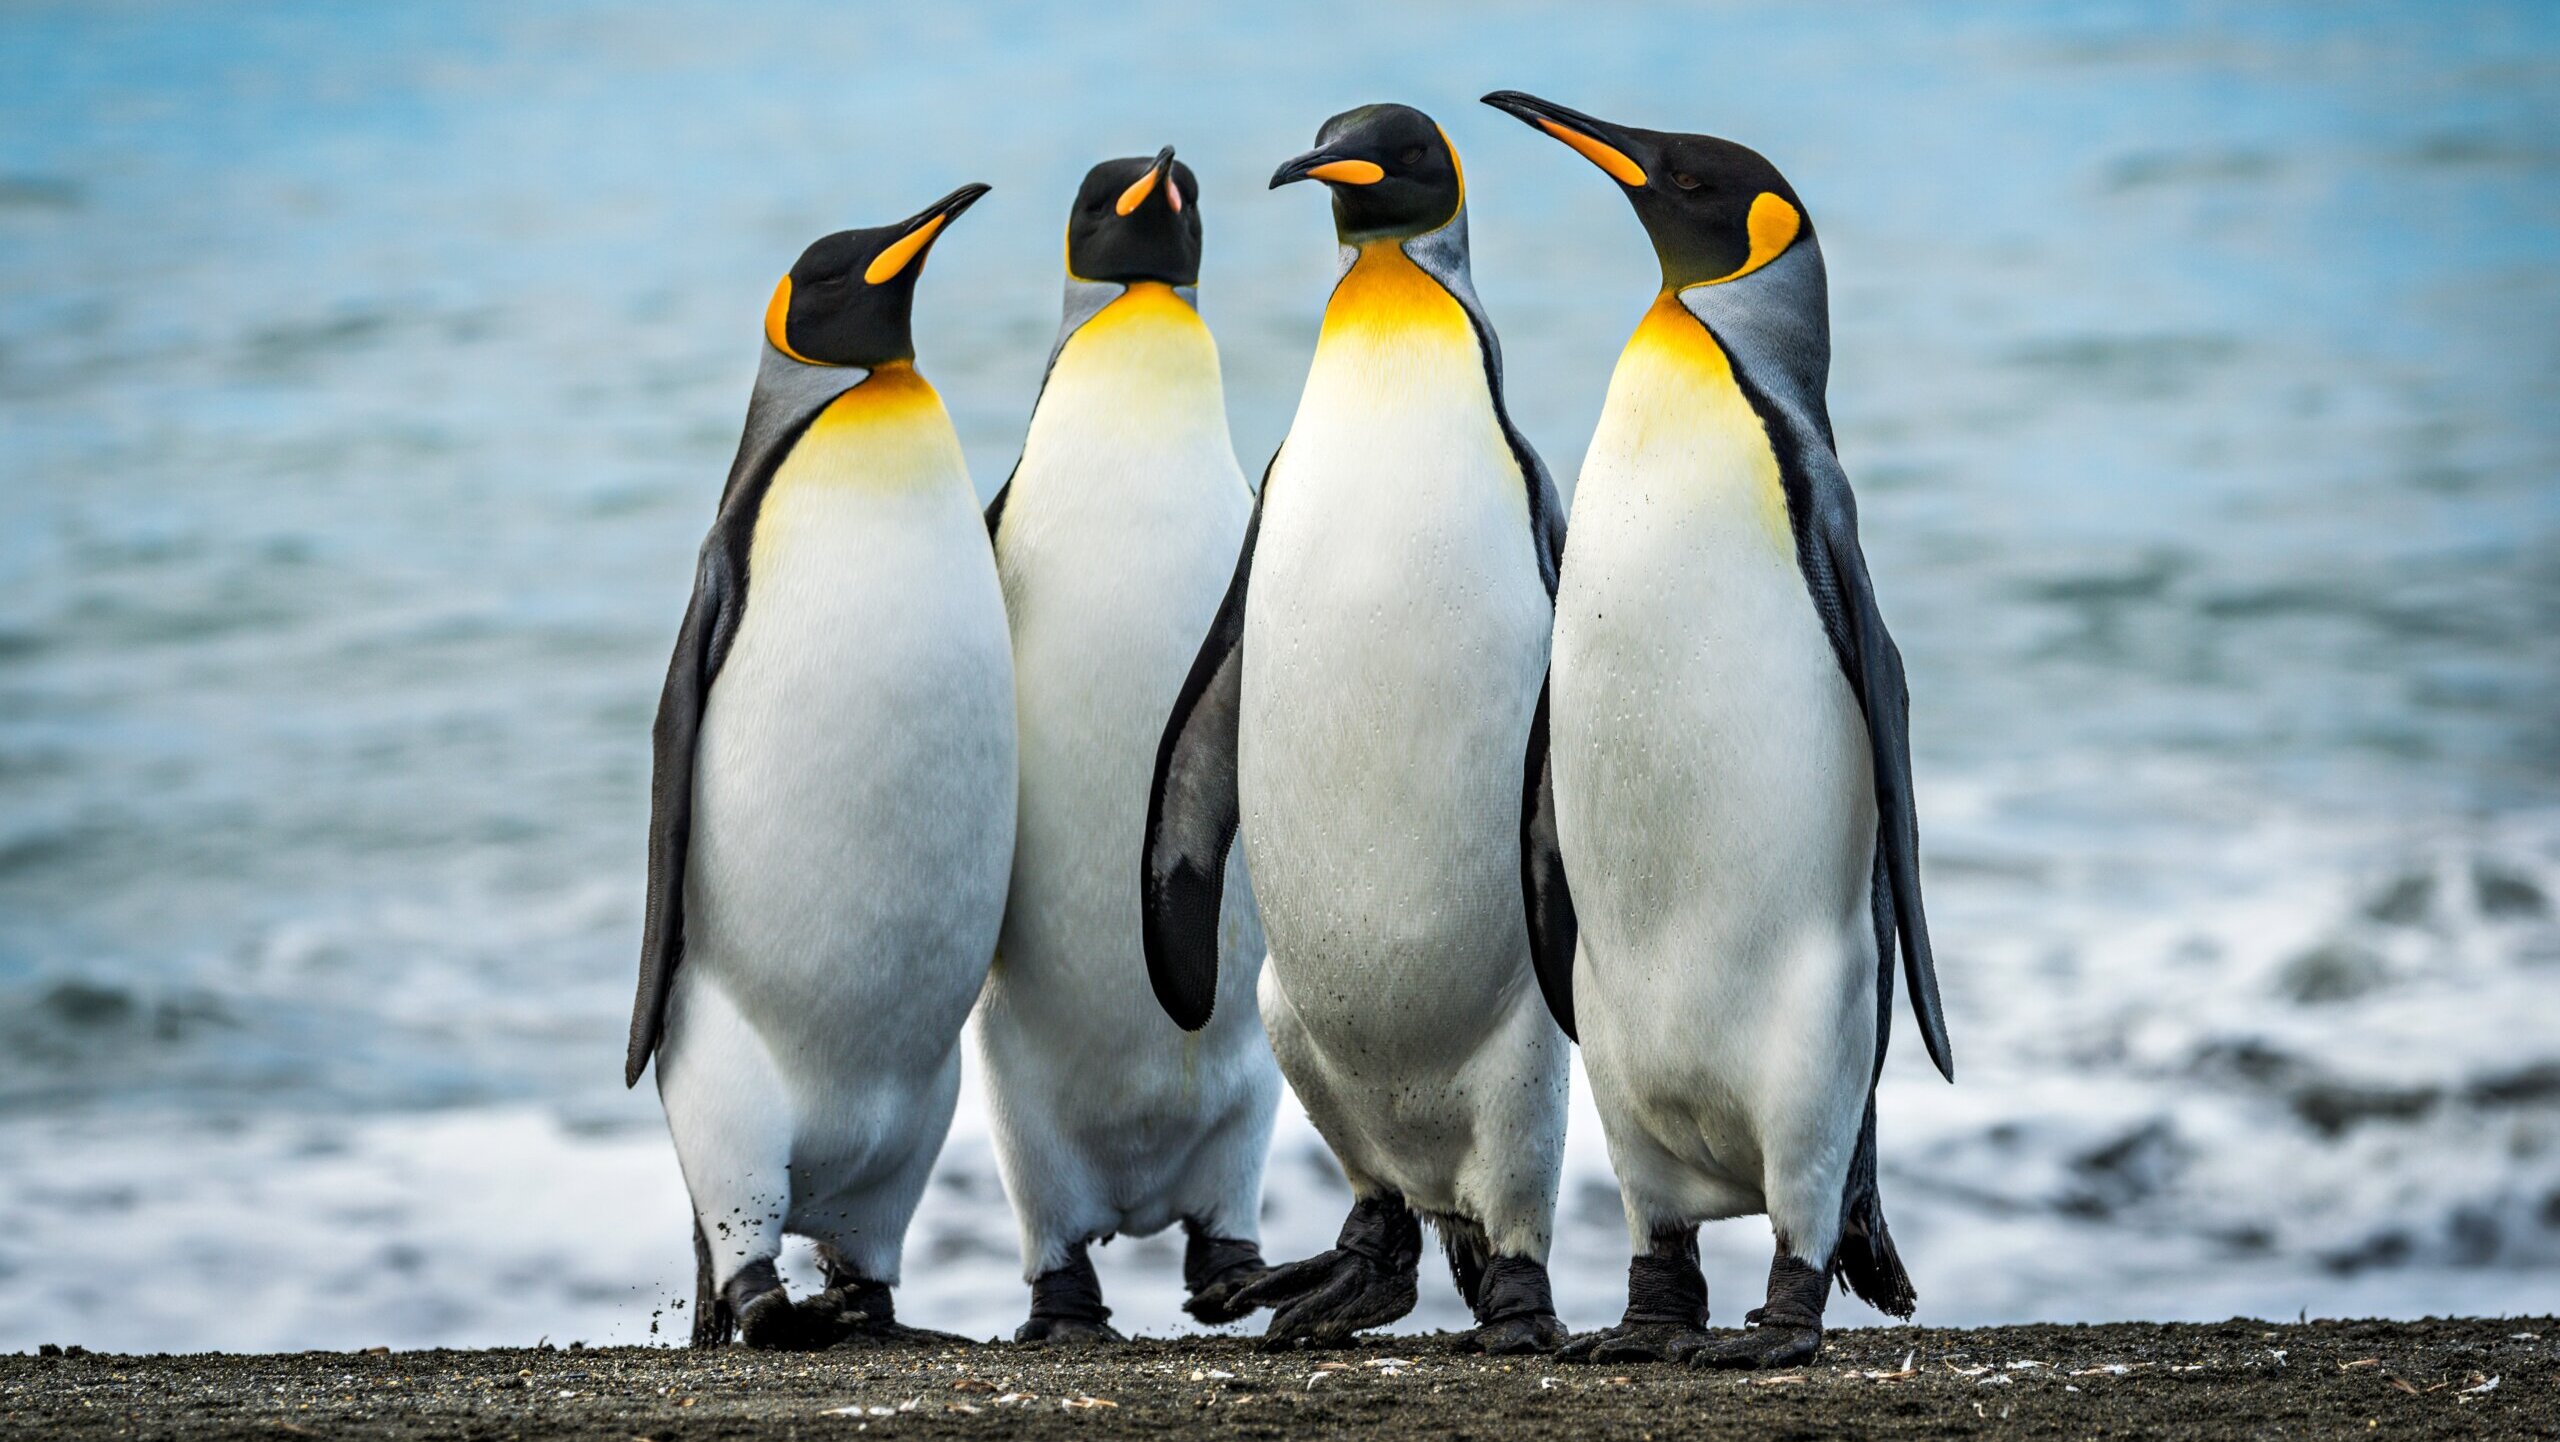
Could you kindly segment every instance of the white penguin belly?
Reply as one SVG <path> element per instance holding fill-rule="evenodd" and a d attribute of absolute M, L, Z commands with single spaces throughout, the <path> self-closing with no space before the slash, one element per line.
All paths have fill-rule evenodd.
<path fill-rule="evenodd" d="M 865 1174 L 906 1164 L 915 1146 L 939 1146 L 961 1025 L 983 979 L 1001 916 L 1014 832 L 1016 774 L 1010 659 L 1001 601 L 955 439 L 932 393 L 865 395 L 885 374 L 836 402 L 777 471 L 755 525 L 743 618 L 709 696 L 702 725 L 686 893 L 687 947 L 679 988 L 713 988 L 761 1042 L 790 1103 L 794 1194 L 859 1186 Z M 688 1055 L 680 996 L 661 1083 L 716 1086 L 721 1059 Z"/>
<path fill-rule="evenodd" d="M 1864 721 L 1799 570 L 1778 471 L 1765 434 L 1709 334 L 1668 299 L 1637 333 L 1618 369 L 1581 478 L 1558 605 L 1551 692 L 1552 757 L 1561 844 L 1582 933 L 1574 996 L 1586 1064 L 1616 1152 L 1637 1162 L 1652 1151 L 1622 1145 L 1621 1132 L 1639 1132 L 1697 1175 L 1651 1179 L 1657 1188 L 1703 1192 L 1705 1212 L 1758 1208 L 1769 1136 L 1865 1094 L 1873 1049 L 1875 958 L 1870 899 L 1876 813 Z"/>
<path fill-rule="evenodd" d="M 1271 949 L 1266 1014 L 1276 987 L 1288 1007 L 1273 1029 L 1282 1064 L 1347 1166 L 1395 1185 L 1423 1209 L 1452 1207 L 1462 1158 L 1500 1151 L 1525 1174 L 1560 1137 L 1494 1135 L 1508 1128 L 1544 1131 L 1545 1089 L 1562 1090 L 1563 1041 L 1543 1013 L 1529 970 L 1517 857 L 1521 756 L 1545 665 L 1551 609 L 1539 576 L 1523 478 L 1492 408 L 1477 339 L 1456 303 L 1411 264 L 1365 279 L 1365 256 L 1337 289 L 1296 420 L 1269 479 L 1245 621 L 1239 763 L 1242 832 Z"/>
<path fill-rule="evenodd" d="M 1078 328 L 1051 371 L 1006 500 L 997 561 L 1012 622 L 1021 753 L 1021 819 L 999 959 L 979 1011 L 979 1035 L 1006 1173 L 1026 1230 L 1026 1258 L 1037 1273 L 1086 1235 L 1153 1232 L 1188 1214 L 1233 1236 L 1253 1236 L 1262 1149 L 1279 1086 L 1252 992 L 1261 961 L 1259 929 L 1240 859 L 1229 867 L 1218 1003 L 1208 1028 L 1189 1038 L 1165 1016 L 1149 985 L 1143 948 L 1137 866 L 1157 748 L 1176 698 L 1230 579 L 1253 503 L 1230 443 L 1213 341 L 1192 310 L 1162 285 L 1136 287 Z"/>

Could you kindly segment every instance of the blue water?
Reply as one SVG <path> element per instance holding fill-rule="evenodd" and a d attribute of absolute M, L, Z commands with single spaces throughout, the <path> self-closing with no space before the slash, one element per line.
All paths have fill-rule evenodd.
<path fill-rule="evenodd" d="M 1389 97 L 1431 109 L 1467 157 L 1479 286 L 1505 339 L 1515 416 L 1568 481 L 1653 276 L 1642 233 L 1595 173 L 1472 97 L 1516 86 L 1631 123 L 1722 133 L 1762 148 L 1807 197 L 1832 268 L 1836 415 L 1883 601 L 1911 665 L 1932 903 L 1965 1084 L 1946 1090 L 1898 1053 L 1885 1090 L 1886 1189 L 1930 1319 L 2501 1310 L 2560 1284 L 2560 131 L 2560 11 L 2539 4 L 2023 7 L 1932 2 L 1819 14 L 1809 7 L 1154 6 L 1045 15 L 986 5 L 32 7 L 0 14 L 0 1339 L 159 1348 L 635 1337 L 688 1278 L 680 1191 L 648 1098 L 617 1085 L 642 882 L 648 717 L 699 539 L 737 434 L 771 282 L 811 237 L 903 214 L 966 179 L 997 187 L 937 249 L 917 310 L 921 364 L 948 399 L 983 491 L 1007 472 L 1056 321 L 1061 216 L 1089 162 L 1175 143 L 1203 182 L 1204 288 L 1248 474 L 1285 430 L 1334 260 L 1320 200 L 1262 182 L 1333 111 Z M 981 1126 L 967 1108 L 909 1251 L 909 1315 L 991 1334 L 1022 1304 Z M 1587 1112 L 1560 1220 L 1558 1294 L 1577 1326 L 1611 1319 L 1624 1242 Z M 1339 1187 L 1293 1122 L 1271 1174 L 1274 1251 L 1329 1237 Z M 1122 1244 L 1105 1261 L 1125 1321 L 1175 1325 L 1165 1254 Z M 1751 1289 L 1765 1237 L 1741 1222 L 1709 1240 L 1720 1296 Z"/>

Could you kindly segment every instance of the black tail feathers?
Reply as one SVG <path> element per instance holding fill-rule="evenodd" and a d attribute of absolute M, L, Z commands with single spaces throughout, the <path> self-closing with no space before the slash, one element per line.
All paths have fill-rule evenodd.
<path fill-rule="evenodd" d="M 697 1220 L 694 1235 L 694 1244 L 697 1263 L 697 1283 L 690 1343 L 695 1348 L 725 1347 L 734 1337 L 735 1321 L 727 1302 L 716 1286 L 707 1238 Z"/>
<path fill-rule="evenodd" d="M 1844 1229 L 1833 1263 L 1833 1275 L 1860 1299 L 1896 1318 L 1908 1320 L 1916 1309 L 1916 1294 L 1879 1210 L 1872 1208 L 1862 1227 Z"/>
<path fill-rule="evenodd" d="M 1455 1285 L 1472 1311 L 1478 1304 L 1484 1273 L 1492 1255 L 1489 1237 L 1480 1225 L 1462 1218 L 1434 1216 L 1429 1219 L 1438 1233 Z"/>
<path fill-rule="evenodd" d="M 1882 1212 L 1876 1173 L 1877 1153 L 1875 1101 L 1871 1092 L 1843 1203 L 1841 1234 L 1831 1264 L 1832 1276 L 1860 1299 L 1888 1314 L 1907 1321 L 1916 1307 L 1916 1293 L 1894 1245 Z"/>

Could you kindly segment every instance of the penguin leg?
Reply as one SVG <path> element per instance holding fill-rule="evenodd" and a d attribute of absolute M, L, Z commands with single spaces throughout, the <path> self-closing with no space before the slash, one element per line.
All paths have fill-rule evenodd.
<path fill-rule="evenodd" d="M 791 1199 L 791 1098 L 770 1061 L 764 1042 L 713 981 L 693 971 L 679 972 L 657 1064 L 661 1097 L 696 1218 L 698 1290 L 695 1342 L 705 1346 L 726 1340 L 732 1322 L 740 1338 L 752 1347 L 788 1349 L 810 1345 L 774 1268 Z M 704 1307 L 698 1295 L 707 1289 L 711 1305 Z"/>
<path fill-rule="evenodd" d="M 1108 1324 L 1112 1309 L 1104 1305 L 1100 1283 L 1089 1258 L 1087 1243 L 1079 1241 L 1067 1249 L 1065 1262 L 1033 1278 L 1030 1317 L 1015 1333 L 1016 1342 L 1043 1345 L 1063 1345 L 1126 1342 L 1126 1337 Z"/>
<path fill-rule="evenodd" d="M 826 1286 L 797 1305 L 804 1324 L 819 1346 L 872 1345 L 925 1342 L 953 1345 L 975 1345 L 970 1338 L 907 1326 L 896 1321 L 891 1284 L 869 1275 L 835 1246 L 822 1243 L 818 1249 L 818 1260 Z"/>
<path fill-rule="evenodd" d="M 1421 1247 L 1419 1220 L 1398 1194 L 1382 1192 L 1357 1199 L 1331 1250 L 1305 1260 L 1277 1267 L 1233 1295 L 1232 1304 L 1243 1311 L 1274 1307 L 1264 1346 L 1273 1351 L 1299 1344 L 1346 1346 L 1357 1331 L 1390 1323 L 1408 1314 L 1417 1302 L 1416 1279 Z"/>
<path fill-rule="evenodd" d="M 1455 1340 L 1457 1350 L 1497 1356 L 1552 1352 L 1567 1339 L 1566 1331 L 1554 1310 L 1548 1274 L 1543 1262 L 1533 1257 L 1495 1254 L 1482 1224 L 1459 1218 L 1435 1218 L 1456 1285 L 1480 1324 Z"/>
<path fill-rule="evenodd" d="M 1726 1368 L 1771 1368 L 1793 1366 L 1810 1361 L 1819 1351 L 1822 1338 L 1822 1317 L 1830 1286 L 1828 1265 L 1817 1265 L 1789 1252 L 1782 1239 L 1770 1269 L 1765 1305 L 1746 1314 L 1747 1331 L 1720 1337 L 1689 1355 L 1690 1365 Z"/>
<path fill-rule="evenodd" d="M 1063 1090 L 1058 1083 L 1044 1080 L 1037 1087 L 1009 1087 L 1008 1104 L 998 1107 L 995 1135 L 998 1162 L 1020 1229 L 1025 1278 L 1032 1292 L 1028 1319 L 1015 1330 L 1014 1341 L 1025 1343 L 1119 1342 L 1126 1339 L 1110 1326 L 1099 1283 L 1086 1251 L 1092 1240 L 1110 1235 L 1120 1217 L 1069 1120 L 1055 1115 L 1050 1101 Z"/>
<path fill-rule="evenodd" d="M 1764 1305 L 1745 1314 L 1745 1332 L 1725 1335 L 1690 1356 L 1691 1365 L 1742 1368 L 1787 1367 L 1810 1361 L 1819 1352 L 1835 1255 L 1842 1237 L 1842 1202 L 1857 1150 L 1865 1096 L 1852 1093 L 1826 1111 L 1808 1108 L 1790 1144 L 1772 1146 L 1768 1160 L 1767 1204 L 1776 1239 Z M 1859 1057 L 1855 1076 L 1869 1076 L 1867 1060 Z M 1772 1127 L 1770 1134 L 1785 1141 L 1788 1135 Z"/>
<path fill-rule="evenodd" d="M 1280 1087 L 1277 1072 L 1265 1066 L 1194 1154 L 1179 1188 L 1186 1241 L 1183 1275 L 1187 1295 L 1184 1310 L 1197 1320 L 1213 1325 L 1237 1321 L 1251 1310 L 1235 1304 L 1235 1295 L 1270 1271 L 1259 1247 L 1259 1213 L 1264 1169 Z"/>
<path fill-rule="evenodd" d="M 1210 1325 L 1229 1323 L 1249 1314 L 1250 1308 L 1237 1305 L 1237 1294 L 1270 1274 L 1256 1239 L 1220 1236 L 1199 1220 L 1184 1218 L 1186 1237 L 1183 1277 L 1188 1296 L 1183 1309 L 1197 1320 Z"/>
<path fill-rule="evenodd" d="M 1458 1164 L 1454 1199 L 1462 1213 L 1434 1215 L 1456 1284 L 1479 1324 L 1456 1343 L 1462 1350 L 1504 1355 L 1552 1352 L 1569 1337 L 1554 1309 L 1546 1261 L 1551 1242 L 1569 1094 L 1569 1046 L 1534 988 L 1528 988 L 1466 1066 L 1462 1082 L 1469 1100 L 1471 1137 Z"/>
<path fill-rule="evenodd" d="M 1628 1279 L 1628 1303 L 1620 1324 L 1576 1339 L 1558 1353 L 1564 1359 L 1589 1362 L 1684 1361 L 1714 1340 L 1708 1332 L 1708 1289 L 1700 1268 L 1695 1225 L 1660 1225 L 1651 1230 L 1646 1251 L 1631 1258 Z"/>
<path fill-rule="evenodd" d="M 825 1288 L 800 1306 L 806 1329 L 820 1337 L 815 1346 L 925 1341 L 970 1346 L 970 1338 L 906 1326 L 896 1321 L 891 1289 L 899 1283 L 903 1242 L 956 1109 L 960 1064 L 956 1048 L 927 1093 L 885 1101 L 878 1116 L 850 1121 L 831 1148 L 809 1147 L 816 1155 L 804 1171 L 816 1199 L 792 1212 L 790 1229 L 817 1242 Z"/>

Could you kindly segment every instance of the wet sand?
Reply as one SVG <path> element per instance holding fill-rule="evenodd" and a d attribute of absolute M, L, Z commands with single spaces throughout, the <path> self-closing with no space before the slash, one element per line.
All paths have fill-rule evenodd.
<path fill-rule="evenodd" d="M 0 1433 L 76 1437 L 488 1437 L 674 1439 L 756 1436 L 1398 1438 L 1943 1437 L 2238 1436 L 2550 1437 L 2560 1425 L 2560 1319 L 1861 1329 L 1836 1333 L 1816 1364 L 1775 1374 L 1710 1373 L 1663 1365 L 1584 1366 L 1463 1356 L 1438 1337 L 1404 1337 L 1341 1351 L 1265 1354 L 1244 1338 L 1185 1338 L 1055 1353 L 1006 1345 L 853 1349 L 794 1355 L 627 1348 L 165 1356 L 0 1356 Z"/>

